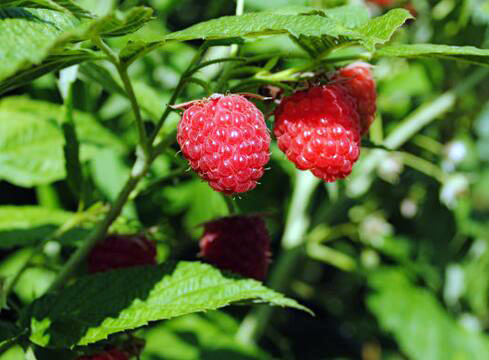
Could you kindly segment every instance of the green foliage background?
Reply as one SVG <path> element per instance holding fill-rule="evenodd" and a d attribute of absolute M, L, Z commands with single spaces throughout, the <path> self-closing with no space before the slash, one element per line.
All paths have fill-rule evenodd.
<path fill-rule="evenodd" d="M 24 1 L 0 0 L 0 270 L 1 284 L 0 359 L 71 359 L 80 354 L 97 352 L 109 343 L 121 344 L 134 335 L 146 341 L 141 360 L 177 359 L 367 359 L 475 360 L 489 358 L 489 87 L 487 83 L 489 59 L 489 2 L 482 0 L 412 0 L 418 19 L 402 25 L 410 17 L 406 10 L 384 10 L 361 1 L 323 0 L 246 0 L 244 17 L 220 18 L 235 13 L 235 2 L 226 0 Z M 65 263 L 107 214 L 107 203 L 113 203 L 134 171 L 135 149 L 140 138 L 131 108 L 131 98 L 117 70 L 128 70 L 147 133 L 155 129 L 180 80 L 202 49 L 203 40 L 208 40 L 202 62 L 229 57 L 229 44 L 239 44 L 238 57 L 197 70 L 175 102 L 199 99 L 215 91 L 258 91 L 264 83 L 279 86 L 290 92 L 306 71 L 327 71 L 356 59 L 371 61 L 378 85 L 378 116 L 365 141 L 361 157 L 349 179 L 326 185 L 296 172 L 274 144 L 270 166 L 257 189 L 234 200 L 242 213 L 266 213 L 273 249 L 270 277 L 264 285 L 252 280 L 240 279 L 198 262 L 198 240 L 203 222 L 229 213 L 224 199 L 192 174 L 173 143 L 156 158 L 110 229 L 117 232 L 143 232 L 157 241 L 159 265 L 87 276 L 83 263 L 72 275 L 78 280 L 62 290 L 45 295 Z M 111 65 L 96 39 L 101 38 L 119 53 L 120 68 Z M 179 115 L 172 111 L 156 140 L 170 139 Z M 266 114 L 273 110 L 273 104 L 258 104 Z M 257 301 L 290 308 L 273 308 L 254 304 Z M 215 310 L 231 303 L 244 305 Z"/>

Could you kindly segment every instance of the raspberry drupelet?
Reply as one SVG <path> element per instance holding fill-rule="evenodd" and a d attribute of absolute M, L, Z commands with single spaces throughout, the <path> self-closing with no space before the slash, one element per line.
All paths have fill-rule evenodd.
<path fill-rule="evenodd" d="M 188 161 L 192 169 L 215 190 L 226 194 L 243 193 L 255 188 L 258 180 L 263 176 L 265 164 L 269 161 L 271 139 L 263 115 L 255 105 L 242 96 L 238 95 L 221 95 L 217 94 L 201 101 L 191 102 L 185 111 L 178 126 L 177 139 L 183 154 Z"/>

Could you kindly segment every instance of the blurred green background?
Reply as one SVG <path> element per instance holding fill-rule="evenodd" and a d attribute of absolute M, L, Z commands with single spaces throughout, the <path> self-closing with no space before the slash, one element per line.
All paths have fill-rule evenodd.
<path fill-rule="evenodd" d="M 260 340 L 254 345 L 243 344 L 235 337 L 250 308 L 237 306 L 221 311 L 193 315 L 157 323 L 135 333 L 147 341 L 142 360 L 241 359 L 404 359 L 439 360 L 489 359 L 489 97 L 488 72 L 474 65 L 434 59 L 410 60 L 393 58 L 374 61 L 374 71 L 378 84 L 378 118 L 369 135 L 374 142 L 401 122 L 414 116 L 431 116 L 429 124 L 411 138 L 396 153 L 366 148 L 351 177 L 334 185 L 323 185 L 314 193 L 309 210 L 312 225 L 307 240 L 307 252 L 291 275 L 284 292 L 314 310 L 316 317 L 294 310 L 275 309 Z M 186 165 L 175 148 L 157 159 L 145 186 L 151 188 L 126 207 L 118 226 L 129 231 L 145 228 L 158 242 L 160 259 L 197 259 L 199 224 L 228 212 L 222 197 L 185 170 Z M 128 152 L 138 141 L 128 100 L 93 80 L 94 68 L 84 63 L 75 86 L 75 108 L 87 121 L 102 124 L 105 136 L 95 151 L 82 138 L 82 151 L 94 198 L 113 200 L 128 173 L 133 156 Z M 395 41 L 488 47 L 489 0 L 412 0 L 408 4 L 417 12 L 417 20 L 397 33 Z M 148 123 L 158 118 L 181 74 L 196 51 L 196 43 L 173 43 L 133 64 L 131 75 Z M 158 18 L 135 35 L 147 39 L 153 34 L 179 30 L 204 20 L 235 13 L 235 2 L 227 0 L 160 0 L 146 1 L 82 0 L 79 4 L 101 15 L 116 7 L 123 10 L 142 3 L 155 8 Z M 280 241 L 291 192 L 293 168 L 275 147 L 272 160 L 260 187 L 236 201 L 243 212 L 266 212 L 274 250 L 272 270 L 280 253 Z M 65 183 L 52 171 L 52 181 L 30 188 L 0 181 L 0 204 L 24 205 L 39 204 L 54 208 L 76 210 L 76 202 Z M 2 103 L 12 101 L 17 110 L 28 109 L 31 102 L 6 97 L 26 94 L 35 100 L 49 103 L 37 116 L 45 116 L 62 103 L 53 73 L 5 95 L 0 101 L 0 120 L 2 116 Z M 240 51 L 247 56 L 275 51 L 287 55 L 272 66 L 275 72 L 301 62 L 302 51 L 287 38 L 278 36 L 245 43 Z M 44 291 L 54 276 L 54 270 L 43 260 L 39 266 L 28 269 L 14 291 L 19 303 L 27 303 Z M 346 3 L 340 0 L 246 0 L 246 11 L 274 9 L 289 5 L 337 6 Z M 29 249 L 2 250 L 0 274 L 7 274 Z M 200 87 L 191 84 L 181 100 L 186 101 L 206 96 Z M 222 69 L 218 64 L 199 74 L 203 79 L 212 80 Z M 12 348 L 1 360 L 22 358 L 20 348 Z M 207 56 L 214 59 L 226 53 L 227 47 L 214 47 Z M 170 169 L 182 170 L 180 177 L 160 182 Z M 58 256 L 63 252 L 54 244 L 44 252 Z M 386 10 L 369 3 L 373 15 Z M 479 82 L 460 91 L 460 86 L 474 80 Z M 407 6 L 408 2 L 398 1 L 391 6 Z M 235 85 L 242 84 L 237 72 Z"/>

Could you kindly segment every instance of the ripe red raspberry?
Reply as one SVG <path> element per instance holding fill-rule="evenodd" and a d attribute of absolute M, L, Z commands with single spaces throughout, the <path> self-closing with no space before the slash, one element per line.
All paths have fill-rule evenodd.
<path fill-rule="evenodd" d="M 246 192 L 256 187 L 257 182 L 264 173 L 264 165 L 269 161 L 270 153 L 270 135 L 266 126 L 263 115 L 253 104 L 243 97 L 238 95 L 214 95 L 208 99 L 195 102 L 185 111 L 178 127 L 177 140 L 185 157 L 189 162 L 192 168 L 203 179 L 215 190 L 227 194 Z"/>
<path fill-rule="evenodd" d="M 303 91 L 299 91 L 284 99 L 275 111 L 275 121 L 274 132 L 278 140 L 278 146 L 297 167 L 302 170 L 310 170 L 316 176 L 328 182 L 343 178 L 351 173 L 353 165 L 358 158 L 360 150 L 360 122 L 355 101 L 341 85 L 331 84 L 330 85 L 316 86 Z"/>
<path fill-rule="evenodd" d="M 361 125 L 361 134 L 365 133 L 375 118 L 376 108 L 376 84 L 371 71 L 371 65 L 363 62 L 356 62 L 338 70 L 332 80 L 338 80 L 347 90 L 357 102 Z"/>
<path fill-rule="evenodd" d="M 209 262 L 221 269 L 230 271 L 241 275 L 259 280 L 263 280 L 265 278 L 268 268 L 270 256 L 270 241 L 264 220 L 259 216 L 234 216 L 221 218 L 204 224 L 204 234 L 200 241 L 200 255 Z"/>
<path fill-rule="evenodd" d="M 130 356 L 125 352 L 121 351 L 117 349 L 113 349 L 111 350 L 89 356 L 86 356 L 78 357 L 77 360 L 129 360 Z"/>
<path fill-rule="evenodd" d="M 100 272 L 118 268 L 122 268 L 140 265 L 151 265 L 156 264 L 156 244 L 145 237 L 141 235 L 110 235 L 102 242 L 94 247 L 88 257 L 88 268 L 90 273 Z"/>

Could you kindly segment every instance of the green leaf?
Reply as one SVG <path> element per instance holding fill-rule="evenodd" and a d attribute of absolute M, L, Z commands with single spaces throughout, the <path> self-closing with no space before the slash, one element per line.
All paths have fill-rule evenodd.
<path fill-rule="evenodd" d="M 5 79 L 21 69 L 24 69 L 33 64 L 39 64 L 55 46 L 60 36 L 68 31 L 76 28 L 79 24 L 77 18 L 68 13 L 44 9 L 18 8 L 0 8 L 0 58 L 2 62 L 0 69 L 0 81 Z"/>
<path fill-rule="evenodd" d="M 33 65 L 23 70 L 18 71 L 15 75 L 9 77 L 0 82 L 0 95 L 17 87 L 31 83 L 35 79 L 50 72 L 61 70 L 61 69 L 87 61 L 94 60 L 99 60 L 102 58 L 100 54 L 86 49 L 78 49 L 74 50 L 64 50 L 60 53 L 55 52 L 47 57 L 43 62 L 37 65 Z"/>
<path fill-rule="evenodd" d="M 82 8 L 76 4 L 71 0 L 3 0 L 0 4 L 0 8 L 24 7 L 27 8 L 40 8 L 54 10 L 56 11 L 69 12 L 74 15 L 81 18 L 90 18 L 94 16 L 88 11 Z"/>
<path fill-rule="evenodd" d="M 369 285 L 376 291 L 368 296 L 368 308 L 378 317 L 381 327 L 392 334 L 405 354 L 411 359 L 449 360 L 472 359 L 479 359 L 481 354 L 489 354 L 489 337 L 475 330 L 470 331 L 464 328 L 451 317 L 437 300 L 435 296 L 427 290 L 416 286 L 399 270 L 391 269 L 383 269 L 368 275 Z"/>
<path fill-rule="evenodd" d="M 191 314 L 167 321 L 144 332 L 146 343 L 142 359 L 147 360 L 157 357 L 161 359 L 183 359 L 188 360 L 211 359 L 242 360 L 261 360 L 272 359 L 269 355 L 258 349 L 255 345 L 249 344 L 244 345 L 237 341 L 235 335 L 238 330 L 238 325 L 232 317 L 223 312 L 217 311 L 212 311 L 201 314 Z M 191 342 L 187 341 L 189 333 L 196 339 Z M 160 346 L 163 342 L 167 346 Z"/>
<path fill-rule="evenodd" d="M 89 38 L 96 35 L 104 37 L 114 37 L 126 35 L 136 31 L 149 21 L 153 19 L 153 10 L 148 7 L 138 6 L 140 7 L 133 7 L 126 13 L 122 13 L 117 11 L 92 21 L 86 24 L 85 28 L 83 28 L 78 33 L 82 39 Z"/>
<path fill-rule="evenodd" d="M 356 28 L 368 22 L 369 20 L 369 12 L 365 6 L 357 5 L 346 5 L 337 7 L 324 10 L 323 11 L 325 15 L 341 23 L 349 28 Z"/>
<path fill-rule="evenodd" d="M 21 332 L 21 331 L 15 324 L 7 322 L 7 321 L 0 320 L 0 343 L 5 342 L 3 341 L 9 340 L 18 336 Z"/>
<path fill-rule="evenodd" d="M 174 268 L 167 265 L 139 267 L 111 271 L 81 278 L 76 283 L 61 290 L 58 294 L 45 296 L 34 302 L 25 320 L 31 328 L 31 340 L 38 345 L 52 347 L 71 347 L 77 345 L 84 345 L 104 339 L 111 334 L 145 325 L 152 321 L 167 319 L 195 312 L 217 309 L 239 301 L 250 300 L 299 309 L 307 311 L 307 309 L 295 302 L 251 279 L 239 279 L 221 274 L 218 270 L 209 265 L 196 262 L 180 262 Z"/>
<path fill-rule="evenodd" d="M 21 97 L 11 97 L 0 100 L 0 178 L 20 186 L 31 186 L 50 183 L 65 178 L 63 148 L 64 141 L 60 126 L 63 110 L 62 106 Z M 82 160 L 87 160 L 96 155 L 99 149 L 108 146 L 120 151 L 124 151 L 124 147 L 114 135 L 97 123 L 95 119 L 90 115 L 75 111 L 74 118 L 81 146 L 81 154 Z"/>
<path fill-rule="evenodd" d="M 412 17 L 408 11 L 403 9 L 395 9 L 380 17 L 365 22 L 364 10 L 358 12 L 357 7 L 348 6 L 324 11 L 325 16 L 319 15 L 291 15 L 266 12 L 245 14 L 241 16 L 227 16 L 200 23 L 183 30 L 165 35 L 162 40 L 167 40 L 219 39 L 237 37 L 253 37 L 267 35 L 288 34 L 296 38 L 309 38 L 309 41 L 324 41 L 324 37 L 338 40 L 358 42 L 371 50 L 378 44 L 382 44 L 388 41 L 396 30 Z M 363 24 L 353 29 L 348 27 Z M 329 46 L 327 44 L 320 44 L 319 47 Z M 359 15 L 350 15 L 357 11 Z"/>
<path fill-rule="evenodd" d="M 238 37 L 254 37 L 266 35 L 287 34 L 297 37 L 301 35 L 306 36 L 320 36 L 325 35 L 336 37 L 343 35 L 356 35 L 335 20 L 319 15 L 287 15 L 275 14 L 268 12 L 261 13 L 250 13 L 239 16 L 226 16 L 219 18 L 196 24 L 186 29 L 165 35 L 162 40 L 178 40 L 182 41 L 198 39 L 220 39 Z"/>
<path fill-rule="evenodd" d="M 374 50 L 375 46 L 380 44 L 384 44 L 389 41 L 394 33 L 408 20 L 413 18 L 409 11 L 404 9 L 393 9 L 384 15 L 370 20 L 366 23 L 354 29 L 362 35 L 362 44 L 370 50 Z"/>
<path fill-rule="evenodd" d="M 36 206 L 0 206 L 0 248 L 5 249 L 17 246 L 26 246 L 35 244 L 52 234 L 56 229 L 70 219 L 73 215 L 73 213 L 57 209 L 47 208 Z M 68 231 L 62 239 L 72 239 L 81 235 L 80 229 Z"/>
<path fill-rule="evenodd" d="M 476 48 L 471 46 L 455 46 L 432 44 L 393 44 L 379 49 L 375 54 L 376 57 L 395 57 L 416 58 L 420 57 L 431 58 L 438 58 L 456 60 L 485 65 L 489 65 L 489 50 Z"/>

